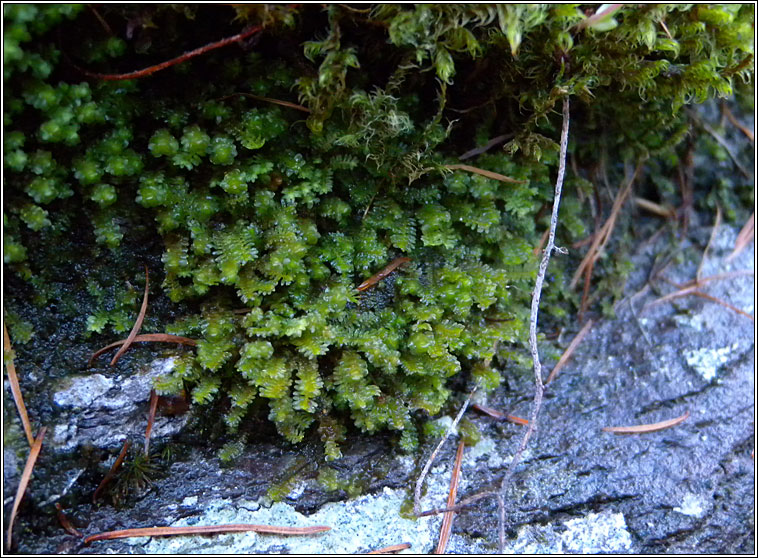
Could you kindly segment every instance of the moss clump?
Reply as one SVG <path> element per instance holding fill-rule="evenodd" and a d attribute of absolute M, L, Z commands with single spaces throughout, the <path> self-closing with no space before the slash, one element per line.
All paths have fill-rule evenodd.
<path fill-rule="evenodd" d="M 738 6 L 648 6 L 623 9 L 601 25 L 576 26 L 586 18 L 578 6 L 382 5 L 364 13 L 342 6 L 262 7 L 149 8 L 137 25 L 124 6 L 102 6 L 103 17 L 135 34 L 129 42 L 107 35 L 76 6 L 9 5 L 5 7 L 6 147 L 5 264 L 20 275 L 43 284 L 46 271 L 28 258 L 29 247 L 84 233 L 100 249 L 116 250 L 135 226 L 162 238 L 163 289 L 172 300 L 196 304 L 197 311 L 167 327 L 169 332 L 198 338 L 197 355 L 182 357 L 172 375 L 159 381 L 161 391 L 178 391 L 187 382 L 197 405 L 225 400 L 227 426 L 234 432 L 261 401 L 267 402 L 269 418 L 286 439 L 298 443 L 310 429 L 323 439 L 328 459 L 337 458 L 349 423 L 367 432 L 394 429 L 405 449 L 416 445 L 414 415 L 438 413 L 450 394 L 449 378 L 464 372 L 493 390 L 508 359 L 520 359 L 538 242 L 557 158 L 554 106 L 565 95 L 578 97 L 572 154 L 582 165 L 599 146 L 615 161 L 675 152 L 687 129 L 682 105 L 731 92 L 734 82 L 751 78 L 752 9 Z M 200 36 L 216 41 L 234 17 L 265 28 L 253 50 L 225 47 L 138 81 L 84 81 L 77 68 L 61 61 L 61 49 L 78 65 L 109 73 L 165 60 L 198 46 Z M 593 188 L 580 173 L 567 181 L 568 197 L 562 213 L 561 241 L 568 242 L 586 233 L 587 209 L 574 198 Z M 478 156 L 476 166 L 517 179 L 509 184 L 449 167 L 465 149 L 508 131 L 512 134 L 504 150 Z M 88 331 L 124 330 L 125 312 L 135 294 L 88 320 Z M 399 256 L 412 260 L 364 293 L 354 288 Z M 75 42 L 57 43 L 53 27 L 87 29 Z M 309 114 L 260 99 L 291 100 L 294 87 Z M 241 449 L 232 442 L 223 451 L 230 458 Z"/>

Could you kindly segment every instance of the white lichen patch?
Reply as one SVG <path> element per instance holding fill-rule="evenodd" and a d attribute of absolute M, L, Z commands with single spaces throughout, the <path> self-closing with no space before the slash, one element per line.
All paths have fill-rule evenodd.
<path fill-rule="evenodd" d="M 258 534 L 253 532 L 197 537 L 154 538 L 145 545 L 146 539 L 129 539 L 136 544 L 144 544 L 143 550 L 150 554 L 187 554 L 191 553 L 214 554 L 269 553 L 318 554 L 335 554 L 360 553 L 404 542 L 412 544 L 408 552 L 427 553 L 432 550 L 441 521 L 439 517 L 421 518 L 415 521 L 400 517 L 400 509 L 405 497 L 404 491 L 384 488 L 382 492 L 343 502 L 328 503 L 311 516 L 300 514 L 289 504 L 277 503 L 269 507 L 261 507 L 258 502 L 219 500 L 208 503 L 202 516 L 182 518 L 172 525 L 216 525 L 238 523 L 299 527 L 322 525 L 332 527 L 328 532 L 306 536 L 282 536 Z"/>
<path fill-rule="evenodd" d="M 552 525 L 542 526 L 526 526 L 520 529 L 516 541 L 506 545 L 505 554 L 586 554 L 609 553 L 627 553 L 632 551 L 631 535 L 627 529 L 623 514 L 619 513 L 603 512 L 598 514 L 590 513 L 584 517 L 563 521 L 561 526 Z"/>
<path fill-rule="evenodd" d="M 697 518 L 702 518 L 706 513 L 708 508 L 710 507 L 707 499 L 701 496 L 692 493 L 688 493 L 683 497 L 682 505 L 674 508 L 674 511 L 679 513 Z"/>
<path fill-rule="evenodd" d="M 693 369 L 707 381 L 710 381 L 716 377 L 718 370 L 728 362 L 739 345 L 738 343 L 734 343 L 733 345 L 717 349 L 704 348 L 684 351 L 684 355 L 687 363 Z"/>
<path fill-rule="evenodd" d="M 63 407 L 84 408 L 89 407 L 97 400 L 110 390 L 114 385 L 114 380 L 101 374 L 93 374 L 88 376 L 76 377 L 67 380 L 68 385 L 65 389 L 58 391 L 54 394 L 53 399 L 56 405 Z"/>

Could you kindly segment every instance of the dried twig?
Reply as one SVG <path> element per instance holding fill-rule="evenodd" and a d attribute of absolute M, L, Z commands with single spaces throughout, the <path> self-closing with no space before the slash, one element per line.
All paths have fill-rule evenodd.
<path fill-rule="evenodd" d="M 580 331 L 574 338 L 553 369 L 546 380 L 544 385 L 547 385 L 554 379 L 573 353 L 577 346 L 578 346 L 589 331 L 593 324 L 593 322 L 590 318 Z"/>
<path fill-rule="evenodd" d="M 464 164 L 449 164 L 443 166 L 446 168 L 452 170 L 462 170 L 481 175 L 493 179 L 508 183 L 512 183 L 523 184 L 528 183 L 528 180 L 518 180 L 495 172 Z"/>
<path fill-rule="evenodd" d="M 15 367 L 12 347 L 6 325 L 7 324 L 3 323 L 4 351 L 4 359 L 10 386 L 14 401 L 16 406 L 30 447 L 34 444 L 34 437 L 32 433 L 31 425 L 20 388 L 19 382 Z"/>
<path fill-rule="evenodd" d="M 296 527 L 257 525 L 253 524 L 225 524 L 227 525 L 207 526 L 152 527 L 146 528 L 138 528 L 115 531 L 111 531 L 89 536 L 84 540 L 85 544 L 97 541 L 136 537 L 171 536 L 184 535 L 202 535 L 247 532 L 252 531 L 263 534 L 286 535 L 311 535 L 329 531 L 332 527 L 324 526 Z"/>
<path fill-rule="evenodd" d="M 40 452 L 46 429 L 46 427 L 42 427 L 37 437 L 33 442 L 31 446 L 30 452 L 20 479 L 19 484 L 14 501 L 10 517 L 7 534 L 6 547 L 9 551 L 12 543 L 12 534 L 13 526 L 18 509 L 32 474 L 33 469 Z"/>
<path fill-rule="evenodd" d="M 618 434 L 633 434 L 653 432 L 669 428 L 681 423 L 689 417 L 690 413 L 688 411 L 676 418 L 655 423 L 632 426 L 619 426 L 603 427 L 602 430 L 606 432 L 610 432 Z"/>
<path fill-rule="evenodd" d="M 93 495 L 92 500 L 93 504 L 95 503 L 100 493 L 112 479 L 122 464 L 125 458 L 131 441 L 126 440 L 119 455 L 111 467 L 106 475 L 98 486 Z"/>
<path fill-rule="evenodd" d="M 197 341 L 193 339 L 170 334 L 160 333 L 155 333 L 151 334 L 144 334 L 136 335 L 131 342 L 164 342 L 175 343 L 190 346 L 197 346 Z M 88 366 L 91 366 L 95 359 L 104 353 L 111 349 L 125 344 L 127 340 L 125 339 L 110 344 L 100 349 L 93 354 L 88 363 Z"/>
<path fill-rule="evenodd" d="M 116 363 L 131 345 L 137 335 L 142 324 L 146 313 L 148 301 L 149 279 L 147 266 L 145 266 L 145 287 L 142 305 L 136 321 L 129 335 L 124 343 L 114 357 L 110 363 L 110 366 L 114 366 Z"/>
<path fill-rule="evenodd" d="M 532 296 L 530 319 L 529 344 L 532 357 L 535 379 L 535 391 L 533 407 L 529 424 L 501 482 L 500 493 L 504 499 L 507 485 L 520 461 L 527 444 L 530 438 L 536 429 L 538 416 L 542 402 L 544 387 L 542 376 L 542 366 L 540 361 L 537 343 L 537 325 L 541 293 L 551 253 L 555 248 L 555 230 L 557 226 L 559 209 L 566 164 L 566 156 L 568 140 L 570 113 L 568 96 L 563 99 L 563 123 L 561 137 L 559 166 L 555 189 L 548 241 L 538 271 Z M 500 553 L 504 553 L 504 539 L 500 537 Z M 504 513 L 500 513 L 501 523 L 504 518 Z M 505 530 L 500 525 L 500 533 Z"/>
<path fill-rule="evenodd" d="M 106 81 L 126 80 L 144 77 L 177 64 L 181 63 L 194 57 L 214 49 L 219 48 L 246 38 L 262 30 L 262 26 L 254 26 L 238 34 L 206 45 L 185 53 L 175 58 L 153 66 L 140 70 L 128 73 L 120 74 L 105 74 L 95 73 L 79 68 L 80 71 L 89 77 Z"/>
<path fill-rule="evenodd" d="M 147 424 L 145 435 L 144 452 L 146 459 L 149 459 L 149 449 L 151 432 L 153 427 L 156 412 L 158 403 L 158 396 L 154 389 L 150 393 L 150 405 Z"/>
<path fill-rule="evenodd" d="M 451 477 L 450 490 L 446 506 L 451 507 L 455 505 L 460 471 L 465 443 L 462 439 L 457 449 L 455 461 Z M 446 512 L 443 517 L 438 544 L 434 552 L 436 554 L 444 554 L 450 535 L 455 512 Z"/>

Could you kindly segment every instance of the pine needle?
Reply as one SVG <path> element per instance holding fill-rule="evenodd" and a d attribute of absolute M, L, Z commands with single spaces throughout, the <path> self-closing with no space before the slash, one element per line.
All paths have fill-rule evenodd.
<path fill-rule="evenodd" d="M 590 318 L 580 331 L 574 338 L 553 369 L 546 380 L 544 385 L 548 385 L 557 375 L 564 366 L 576 348 L 578 346 L 589 331 L 593 324 L 593 322 Z"/>
<path fill-rule="evenodd" d="M 399 544 L 391 545 L 374 550 L 366 553 L 369 554 L 387 554 L 401 551 L 412 547 L 410 543 L 401 543 Z"/>
<path fill-rule="evenodd" d="M 247 532 L 251 531 L 263 534 L 286 535 L 310 535 L 317 534 L 331 530 L 331 527 L 325 526 L 295 527 L 258 525 L 252 524 L 224 524 L 226 525 L 208 526 L 151 527 L 145 528 L 138 528 L 105 532 L 87 537 L 84 541 L 85 545 L 95 541 L 100 541 L 136 537 L 172 536 L 185 535 L 202 535 Z"/>
<path fill-rule="evenodd" d="M 197 341 L 193 339 L 170 334 L 160 333 L 154 333 L 152 334 L 144 334 L 136 335 L 132 341 L 133 342 L 166 342 L 180 344 L 190 346 L 197 346 Z M 104 353 L 118 346 L 124 345 L 127 340 L 125 339 L 113 343 L 96 351 L 89 360 L 88 365 L 91 367 L 95 359 Z"/>
<path fill-rule="evenodd" d="M 464 164 L 449 164 L 443 166 L 446 168 L 452 170 L 462 170 L 481 175 L 493 179 L 508 183 L 524 184 L 529 182 L 526 180 L 518 180 L 495 172 Z"/>
<path fill-rule="evenodd" d="M 181 63 L 194 57 L 214 49 L 219 48 L 246 38 L 262 30 L 262 26 L 255 26 L 243 31 L 238 34 L 203 46 L 183 54 L 175 58 L 153 66 L 136 71 L 122 74 L 105 74 L 95 73 L 79 68 L 80 71 L 89 77 L 106 81 L 113 81 L 133 79 L 144 77 L 177 64 Z"/>
<path fill-rule="evenodd" d="M 12 542 L 12 534 L 13 526 L 18 509 L 32 474 L 33 469 L 40 452 L 46 429 L 46 427 L 42 427 L 37 437 L 33 442 L 24 469 L 22 473 L 12 509 L 7 533 L 6 548 L 10 550 Z"/>
<path fill-rule="evenodd" d="M 478 404 L 474 404 L 472 407 L 473 409 L 481 412 L 493 418 L 500 420 L 507 420 L 513 423 L 523 425 L 528 425 L 529 421 L 525 419 L 512 415 L 503 413 L 495 409 Z"/>
<path fill-rule="evenodd" d="M 150 405 L 147 424 L 145 435 L 144 450 L 145 457 L 149 460 L 149 449 L 151 432 L 153 427 L 158 401 L 158 396 L 154 389 L 150 393 Z"/>
<path fill-rule="evenodd" d="M 461 439 L 456 454 L 455 462 L 451 477 L 450 489 L 446 506 L 451 507 L 455 505 L 460 471 L 465 443 Z M 446 512 L 443 517 L 439 541 L 434 553 L 437 554 L 444 554 L 448 543 L 452 527 L 455 512 Z"/>
<path fill-rule="evenodd" d="M 746 246 L 750 243 L 754 236 L 754 223 L 755 213 L 754 211 L 740 231 L 735 242 L 734 248 L 731 254 L 726 258 L 726 262 L 733 260 L 737 255 L 743 251 Z"/>
<path fill-rule="evenodd" d="M 633 434 L 653 432 L 669 428 L 677 425 L 681 423 L 689 417 L 690 413 L 688 411 L 676 418 L 655 423 L 631 426 L 619 426 L 603 427 L 602 430 L 608 432 L 619 434 Z"/>
<path fill-rule="evenodd" d="M 79 537 L 83 537 L 83 534 L 74 527 L 64 513 L 60 501 L 55 503 L 56 510 L 56 514 L 59 522 L 66 532 L 72 535 Z"/>
<path fill-rule="evenodd" d="M 95 503 L 100 493 L 113 478 L 125 459 L 131 441 L 126 440 L 119 455 L 111 467 L 106 475 L 98 486 L 93 495 L 92 502 Z"/>
<path fill-rule="evenodd" d="M 34 439 L 31 426 L 20 388 L 14 362 L 14 357 L 9 335 L 7 329 L 5 322 L 3 325 L 4 349 L 4 359 L 12 394 L 30 447 L 34 444 Z"/>
<path fill-rule="evenodd" d="M 145 266 L 145 279 L 146 281 L 142 305 L 139 314 L 131 331 L 125 342 L 113 358 L 109 366 L 114 366 L 119 359 L 128 349 L 137 335 L 141 327 L 146 313 L 148 301 L 149 278 L 147 266 Z"/>

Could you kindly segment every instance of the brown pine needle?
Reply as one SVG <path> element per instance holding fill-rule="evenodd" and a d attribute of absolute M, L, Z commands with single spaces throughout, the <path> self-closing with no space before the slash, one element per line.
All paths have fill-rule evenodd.
<path fill-rule="evenodd" d="M 84 541 L 85 545 L 97 541 L 136 537 L 144 537 L 190 535 L 202 535 L 247 532 L 251 531 L 263 534 L 286 535 L 313 535 L 331 530 L 330 526 L 291 527 L 248 524 L 225 524 L 227 525 L 205 526 L 153 527 L 128 529 L 101 533 L 87 537 Z"/>
<path fill-rule="evenodd" d="M 574 338 L 553 369 L 546 380 L 544 385 L 548 385 L 557 375 L 564 366 L 576 348 L 578 346 L 589 331 L 593 324 L 593 322 L 590 318 L 580 331 Z"/>
<path fill-rule="evenodd" d="M 735 117 L 729 108 L 724 104 L 722 107 L 724 113 L 729 121 L 736 127 L 752 142 L 754 142 L 754 132 L 739 122 Z"/>
<path fill-rule="evenodd" d="M 722 217 L 720 206 L 717 205 L 716 214 L 714 222 L 709 239 L 703 252 L 700 263 L 696 272 L 696 283 L 700 282 L 702 274 L 702 270 L 705 263 L 708 252 L 713 243 L 719 228 L 720 228 Z"/>
<path fill-rule="evenodd" d="M 452 170 L 462 170 L 478 174 L 493 179 L 508 183 L 524 184 L 529 182 L 526 180 L 518 180 L 495 172 L 464 164 L 449 164 L 443 166 L 446 168 Z"/>
<path fill-rule="evenodd" d="M 164 342 L 175 343 L 190 346 L 197 346 L 197 341 L 193 339 L 164 333 L 154 333 L 152 334 L 142 334 L 135 336 L 132 342 Z M 100 349 L 93 354 L 88 363 L 88 366 L 91 366 L 95 359 L 112 348 L 125 344 L 127 340 L 125 339 L 113 343 Z"/>
<path fill-rule="evenodd" d="M 632 199 L 636 205 L 642 209 L 665 218 L 674 218 L 676 214 L 675 210 L 671 208 L 640 197 L 636 197 Z"/>
<path fill-rule="evenodd" d="M 729 309 L 748 318 L 752 321 L 754 321 L 754 317 L 746 312 L 718 298 L 698 290 L 691 292 L 692 295 L 700 297 L 711 301 L 724 306 Z"/>
<path fill-rule="evenodd" d="M 507 420 L 516 424 L 524 425 L 528 425 L 529 421 L 525 419 L 512 415 L 503 413 L 495 409 L 478 404 L 473 404 L 472 408 L 489 416 L 501 420 Z"/>
<path fill-rule="evenodd" d="M 147 425 L 145 434 L 144 451 L 145 457 L 149 460 L 149 453 L 150 437 L 154 422 L 158 402 L 158 398 L 157 394 L 153 388 L 150 394 L 150 406 Z"/>
<path fill-rule="evenodd" d="M 465 443 L 461 440 L 458 447 L 456 455 L 455 462 L 451 477 L 450 491 L 448 496 L 447 507 L 451 507 L 455 505 L 460 471 Z M 444 554 L 448 543 L 452 527 L 455 512 L 446 512 L 443 517 L 439 541 L 434 553 L 437 554 Z"/>
<path fill-rule="evenodd" d="M 612 207 L 610 215 L 597 234 L 594 235 L 592 243 L 585 256 L 580 263 L 574 275 L 570 284 L 571 289 L 575 288 L 580 278 L 595 262 L 600 256 L 607 243 L 610 239 L 617 218 L 623 205 L 631 191 L 636 178 L 642 167 L 642 160 L 637 165 L 631 177 L 626 183 L 624 187 L 620 189 Z"/>
<path fill-rule="evenodd" d="M 113 358 L 109 366 L 114 366 L 116 363 L 131 345 L 137 335 L 142 324 L 146 313 L 148 301 L 149 278 L 147 266 L 145 266 L 145 273 L 146 281 L 142 305 L 139 314 L 131 331 L 125 342 Z"/>
<path fill-rule="evenodd" d="M 83 537 L 83 534 L 74 527 L 64 513 L 61 504 L 58 502 L 55 503 L 57 517 L 59 521 L 64 530 L 70 534 L 79 537 Z"/>
<path fill-rule="evenodd" d="M 4 359 L 12 394 L 30 447 L 34 444 L 34 439 L 31 426 L 20 388 L 13 358 L 14 357 L 9 335 L 5 323 L 3 323 L 4 351 Z"/>
<path fill-rule="evenodd" d="M 753 212 L 738 234 L 733 251 L 726 259 L 727 263 L 733 259 L 740 253 L 741 253 L 754 237 L 754 224 L 755 212 Z"/>
<path fill-rule="evenodd" d="M 399 544 L 391 545 L 378 549 L 365 553 L 367 554 L 385 554 L 397 552 L 407 549 L 411 547 L 411 543 L 401 543 Z"/>
<path fill-rule="evenodd" d="M 131 441 L 126 440 L 119 455 L 104 478 L 99 485 L 93 495 L 92 502 L 95 503 L 100 493 L 113 478 L 125 459 Z"/>
<path fill-rule="evenodd" d="M 211 50 L 225 46 L 233 42 L 239 41 L 248 37 L 262 30 L 262 26 L 254 26 L 236 35 L 214 42 L 185 53 L 175 58 L 153 66 L 140 70 L 123 74 L 102 74 L 90 72 L 83 69 L 79 70 L 89 77 L 109 81 L 126 80 L 144 77 L 182 62 Z"/>
<path fill-rule="evenodd" d="M 311 113 L 310 109 L 304 106 L 291 102 L 268 97 L 260 96 L 243 92 L 238 92 L 220 98 L 219 101 L 225 100 L 235 96 L 243 96 L 257 100 L 279 105 L 308 113 Z"/>
<path fill-rule="evenodd" d="M 682 415 L 676 418 L 655 423 L 631 426 L 617 426 L 603 427 L 602 430 L 606 432 L 611 432 L 617 434 L 633 434 L 653 432 L 669 428 L 678 425 L 687 419 L 690 415 L 689 410 Z"/>
<path fill-rule="evenodd" d="M 46 427 L 42 427 L 37 437 L 31 446 L 30 452 L 20 479 L 19 485 L 16 494 L 10 517 L 6 542 L 6 549 L 10 550 L 12 542 L 12 534 L 13 526 L 18 509 L 25 492 L 33 471 L 34 466 L 39 455 L 46 430 Z"/>

